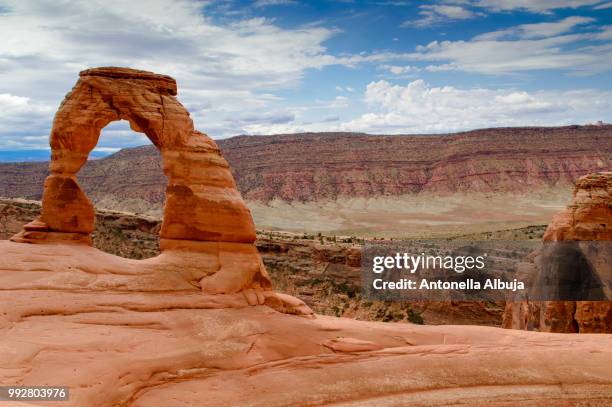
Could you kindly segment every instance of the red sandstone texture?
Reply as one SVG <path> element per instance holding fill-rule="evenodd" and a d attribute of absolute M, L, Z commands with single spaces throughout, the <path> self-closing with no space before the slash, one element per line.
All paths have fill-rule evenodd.
<path fill-rule="evenodd" d="M 565 241 L 612 241 L 612 171 L 592 174 L 582 177 L 577 181 L 571 204 L 554 218 L 546 230 L 543 238 L 544 242 Z M 521 303 L 507 302 L 503 325 L 507 328 L 539 330 L 539 331 L 572 333 L 576 332 L 597 333 L 612 333 L 612 301 L 525 301 Z M 530 255 L 525 263 L 519 265 L 520 271 L 527 275 L 536 275 L 540 272 L 537 261 L 542 252 L 538 250 Z M 591 258 L 590 261 L 594 267 L 598 266 L 598 258 Z M 611 264 L 601 264 L 600 267 L 611 268 Z M 609 257 L 602 260 L 607 263 Z M 610 250 L 607 246 L 603 250 Z"/>
<path fill-rule="evenodd" d="M 279 308 L 276 295 L 269 291 L 251 293 L 288 314 L 264 305 L 250 306 L 246 294 L 206 294 L 193 284 L 211 259 L 194 257 L 190 265 L 165 256 L 141 261 L 122 259 L 85 245 L 58 243 L 30 244 L 1 241 L 0 301 L 3 305 L 0 320 L 0 382 L 4 385 L 69 385 L 72 399 L 61 406 L 125 406 L 154 407 L 341 405 L 372 406 L 423 406 L 456 404 L 479 406 L 519 404 L 538 405 L 606 405 L 612 402 L 612 335 L 568 335 L 472 326 L 427 326 L 398 323 L 365 322 L 342 318 L 292 315 L 300 304 L 289 298 Z"/>
<path fill-rule="evenodd" d="M 347 133 L 317 133 L 265 136 L 240 136 L 216 142 L 230 164 L 239 190 L 247 200 L 269 201 L 275 199 L 290 201 L 311 201 L 350 197 L 394 196 L 424 192 L 435 194 L 458 192 L 511 192 L 532 193 L 546 187 L 570 186 L 582 175 L 612 168 L 609 152 L 612 148 L 612 126 L 573 126 L 550 128 L 501 128 L 480 130 L 448 135 L 394 136 Z M 139 147 L 121 151 L 107 158 L 89 161 L 79 174 L 80 183 L 91 199 L 103 206 L 106 201 L 124 202 L 126 210 L 136 211 L 134 200 L 161 206 L 167 182 L 162 170 L 156 147 Z M 46 175 L 46 165 L 39 163 L 0 164 L 0 196 L 40 199 L 42 181 Z"/>
<path fill-rule="evenodd" d="M 174 98 L 173 82 L 167 77 L 125 69 L 87 70 L 58 113 L 51 140 L 54 151 L 50 180 L 45 186 L 42 217 L 11 241 L 0 241 L 0 304 L 0 382 L 4 385 L 29 385 L 70 386 L 70 401 L 54 405 L 77 406 L 219 406 L 374 405 L 378 406 L 455 404 L 491 406 L 527 403 L 531 405 L 608 404 L 612 401 L 612 335 L 566 335 L 480 327 L 439 326 L 435 327 L 364 322 L 312 315 L 301 301 L 256 285 L 252 268 L 258 255 L 241 232 L 252 226 L 239 197 L 229 182 L 227 166 L 210 140 L 192 130 L 186 113 Z M 75 175 L 95 142 L 101 123 L 124 116 L 149 135 L 161 151 L 169 181 L 169 197 L 162 229 L 164 249 L 160 256 L 145 260 L 129 260 L 104 253 L 88 245 L 90 203 L 80 190 Z M 233 287 L 223 292 L 204 288 L 211 276 L 219 285 Z M 207 220 L 205 210 L 228 220 L 226 224 Z M 186 202 L 194 206 L 185 218 L 181 212 Z M 202 203 L 209 186 L 213 200 Z M 164 110 L 172 111 L 165 126 Z M 220 199 L 219 189 L 225 189 L 224 199 Z M 100 122 L 94 110 L 101 109 Z"/>

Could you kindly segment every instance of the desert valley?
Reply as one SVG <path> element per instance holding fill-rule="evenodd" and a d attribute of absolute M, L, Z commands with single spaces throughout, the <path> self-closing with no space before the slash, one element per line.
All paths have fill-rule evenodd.
<path fill-rule="evenodd" d="M 581 175 L 611 169 L 612 124 L 550 128 L 503 128 L 482 130 L 450 135 L 417 135 L 395 136 L 331 133 L 260 136 L 240 136 L 218 141 L 221 151 L 230 164 L 238 189 L 247 202 L 259 229 L 315 234 L 369 237 L 406 237 L 443 236 L 519 228 L 545 224 L 570 201 L 574 183 Z M 79 182 L 97 207 L 161 218 L 166 183 L 159 152 L 153 145 L 122 150 L 105 158 L 88 161 L 79 174 Z M 41 200 L 43 182 L 48 173 L 48 164 L 44 162 L 27 163 L 0 163 L 0 196 Z"/>
<path fill-rule="evenodd" d="M 434 0 L 423 2 L 396 0 L 132 0 L 128 2 L 96 0 L 0 0 L 0 381 L 0 407 L 419 407 L 612 406 L 612 0 Z"/>

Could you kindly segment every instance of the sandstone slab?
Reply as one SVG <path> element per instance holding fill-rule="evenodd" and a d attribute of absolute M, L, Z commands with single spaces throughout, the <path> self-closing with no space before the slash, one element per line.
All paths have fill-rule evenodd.
<path fill-rule="evenodd" d="M 333 317 L 292 315 L 272 309 L 278 295 L 271 291 L 259 291 L 263 303 L 248 301 L 249 293 L 206 295 L 195 284 L 207 271 L 189 265 L 172 251 L 146 261 L 131 261 L 107 254 L 87 246 L 61 243 L 35 245 L 0 240 L 0 304 L 0 382 L 6 385 L 69 385 L 72 398 L 67 402 L 44 405 L 161 407 L 190 406 L 285 406 L 289 405 L 426 406 L 452 404 L 460 400 L 464 405 L 481 406 L 518 404 L 541 405 L 609 405 L 612 401 L 612 335 L 568 335 L 472 326 L 425 326 L 402 323 L 373 323 Z M 194 262 L 206 264 L 205 254 Z"/>

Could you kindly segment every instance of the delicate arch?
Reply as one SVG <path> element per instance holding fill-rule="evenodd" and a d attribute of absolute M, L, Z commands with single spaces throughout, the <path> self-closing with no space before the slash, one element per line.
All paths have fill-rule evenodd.
<path fill-rule="evenodd" d="M 127 120 L 133 130 L 144 133 L 161 152 L 164 172 L 168 180 L 160 245 L 163 250 L 173 250 L 212 253 L 218 258 L 219 270 L 225 269 L 225 278 L 220 275 L 209 276 L 206 284 L 211 292 L 227 292 L 253 285 L 269 287 L 270 283 L 253 242 L 256 237 L 252 217 L 237 189 L 228 164 L 211 138 L 195 130 L 188 111 L 176 100 L 177 89 L 175 80 L 168 76 L 125 68 L 106 67 L 85 70 L 72 90 L 67 94 L 54 118 L 50 139 L 52 153 L 49 176 L 45 181 L 41 214 L 38 219 L 25 226 L 23 231 L 13 237 L 13 241 L 35 243 L 54 241 L 91 244 L 91 234 L 94 228 L 94 207 L 78 184 L 76 175 L 97 143 L 102 129 L 112 121 Z M 223 253 L 236 252 L 235 258 L 242 256 L 244 260 L 230 266 L 223 266 Z"/>

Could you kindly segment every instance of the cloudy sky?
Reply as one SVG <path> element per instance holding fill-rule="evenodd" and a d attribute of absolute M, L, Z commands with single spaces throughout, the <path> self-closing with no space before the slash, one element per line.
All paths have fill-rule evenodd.
<path fill-rule="evenodd" d="M 218 139 L 241 134 L 266 134 L 311 131 L 352 131 L 376 133 L 437 133 L 497 126 L 550 125 L 612 121 L 612 1 L 590 0 L 447 0 L 427 2 L 405 1 L 308 1 L 286 0 L 224 1 L 160 0 L 0 1 L 0 150 L 46 149 L 52 117 L 65 93 L 73 86 L 80 70 L 96 66 L 127 66 L 171 75 L 178 80 L 180 101 L 191 111 L 197 128 Z M 105 129 L 98 148 L 100 152 L 148 143 L 145 136 L 129 131 L 121 121 Z"/>

